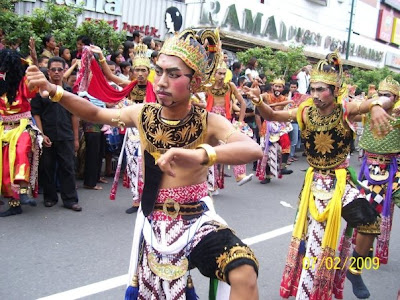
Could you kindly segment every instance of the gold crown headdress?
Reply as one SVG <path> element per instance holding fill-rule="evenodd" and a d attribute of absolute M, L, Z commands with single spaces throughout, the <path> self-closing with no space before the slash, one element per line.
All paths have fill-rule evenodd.
<path fill-rule="evenodd" d="M 285 80 L 283 76 L 279 76 L 281 77 L 276 77 L 272 82 L 272 84 L 279 84 L 285 86 Z"/>
<path fill-rule="evenodd" d="M 199 31 L 191 30 L 186 30 L 166 40 L 160 52 L 162 54 L 179 57 L 185 64 L 195 72 L 193 76 L 200 76 L 203 82 L 208 81 L 214 74 L 221 54 L 218 48 L 219 37 L 218 33 L 208 29 Z"/>
<path fill-rule="evenodd" d="M 399 82 L 398 82 L 391 77 L 393 76 L 387 76 L 384 80 L 380 82 L 378 90 L 381 91 L 388 91 L 392 93 L 393 94 L 398 96 L 400 91 L 400 86 Z"/>
<path fill-rule="evenodd" d="M 144 66 L 145 66 L 150 69 L 150 60 L 147 56 L 147 52 L 148 48 L 146 44 L 140 43 L 134 47 L 134 58 L 132 62 L 133 67 Z"/>
<path fill-rule="evenodd" d="M 319 61 L 317 65 L 311 70 L 311 75 L 310 82 L 321 82 L 339 87 L 340 87 L 342 78 L 343 70 L 341 61 L 339 56 L 337 52 L 333 52 L 328 54 L 325 59 Z"/>

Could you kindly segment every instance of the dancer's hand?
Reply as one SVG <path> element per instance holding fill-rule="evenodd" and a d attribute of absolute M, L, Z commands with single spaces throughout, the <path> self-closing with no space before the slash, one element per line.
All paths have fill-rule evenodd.
<path fill-rule="evenodd" d="M 98 46 L 94 45 L 90 45 L 90 50 L 94 53 L 100 54 L 101 53 L 102 55 L 102 49 Z"/>
<path fill-rule="evenodd" d="M 375 133 L 375 135 L 383 137 L 384 136 L 388 134 L 393 129 L 389 122 L 390 120 L 395 121 L 396 119 L 390 116 L 381 106 L 377 105 L 376 105 L 371 108 L 371 117 L 370 130 Z"/>
<path fill-rule="evenodd" d="M 54 90 L 55 92 L 56 86 L 50 83 L 45 76 L 39 69 L 37 66 L 31 65 L 33 66 L 29 66 L 26 72 L 26 76 L 28 83 L 28 89 L 33 90 L 38 87 L 40 95 L 44 98 L 48 98 L 50 91 Z"/>
<path fill-rule="evenodd" d="M 260 94 L 261 94 L 261 90 L 260 89 L 257 84 L 257 86 L 256 86 L 252 88 L 246 87 L 248 86 L 243 86 L 243 89 L 248 96 L 249 99 L 258 98 L 259 98 Z"/>
<path fill-rule="evenodd" d="M 207 156 L 206 152 L 202 149 L 192 149 L 174 148 L 170 148 L 167 152 L 160 156 L 160 157 L 156 162 L 162 171 L 170 176 L 174 177 L 177 175 L 173 169 L 177 166 L 183 168 L 190 168 L 197 167 L 207 160 Z"/>

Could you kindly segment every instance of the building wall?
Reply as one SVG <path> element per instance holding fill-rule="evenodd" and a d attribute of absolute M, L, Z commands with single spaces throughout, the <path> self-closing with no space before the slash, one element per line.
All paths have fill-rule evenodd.
<path fill-rule="evenodd" d="M 243 1 L 239 0 L 205 0 L 204 3 L 198 3 L 188 4 L 187 17 L 197 26 L 220 26 L 222 31 L 233 36 L 239 40 L 251 40 L 262 45 L 269 41 L 275 47 L 279 48 L 293 45 L 303 45 L 307 54 L 316 57 L 320 57 L 331 51 L 338 49 L 345 58 L 348 36 L 348 29 L 350 21 L 350 13 L 352 0 L 283 0 L 279 1 L 265 0 L 264 4 L 254 0 Z M 383 45 L 375 40 L 376 29 L 379 11 L 378 7 L 374 7 L 369 3 L 355 1 L 355 18 L 353 18 L 353 28 L 358 34 L 351 34 L 348 63 L 371 68 L 384 66 L 385 51 L 394 49 L 387 45 Z M 249 30 L 249 20 L 253 20 L 253 26 L 257 15 L 259 19 L 258 27 Z M 269 30 L 273 18 L 277 34 L 272 34 Z"/>
<path fill-rule="evenodd" d="M 90 0 L 83 1 L 78 0 L 56 0 L 56 3 L 63 5 L 75 5 L 84 1 L 85 12 L 78 19 L 79 23 L 87 18 L 96 19 L 101 19 L 110 22 L 113 27 L 117 30 L 123 29 L 128 31 L 128 35 L 135 30 L 139 30 L 145 35 L 151 35 L 156 38 L 163 40 L 168 36 L 168 30 L 165 21 L 165 13 L 168 7 L 176 7 L 184 17 L 186 10 L 186 5 L 180 1 L 164 0 Z M 42 7 L 46 5 L 47 0 L 22 0 L 17 3 L 15 10 L 17 14 L 28 14 L 32 13 L 33 9 L 37 7 Z M 183 16 L 183 22 L 186 20 Z M 183 23 L 182 28 L 185 27 Z"/>

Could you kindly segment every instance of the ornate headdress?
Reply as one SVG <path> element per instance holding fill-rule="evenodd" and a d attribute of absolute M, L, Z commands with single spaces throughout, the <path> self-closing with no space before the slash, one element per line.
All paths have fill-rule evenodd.
<path fill-rule="evenodd" d="M 325 59 L 319 61 L 317 65 L 311 70 L 311 75 L 310 82 L 322 82 L 331 85 L 335 86 L 340 87 L 342 81 L 342 77 L 343 71 L 342 64 L 339 56 L 337 52 L 333 52 L 328 54 Z"/>
<path fill-rule="evenodd" d="M 272 84 L 279 84 L 285 86 L 285 80 L 283 76 L 278 76 L 280 77 L 276 77 L 272 82 Z"/>
<path fill-rule="evenodd" d="M 144 66 L 145 66 L 150 69 L 150 60 L 147 56 L 147 49 L 148 49 L 147 45 L 141 43 L 141 44 L 136 45 L 134 49 L 134 58 L 132 63 L 133 67 Z"/>
<path fill-rule="evenodd" d="M 160 51 L 160 54 L 175 56 L 179 57 L 186 65 L 194 71 L 194 76 L 200 76 L 204 82 L 208 81 L 214 74 L 221 54 L 218 48 L 219 37 L 217 33 L 211 30 L 202 30 L 198 31 L 192 30 L 186 30 L 178 34 L 177 34 L 165 41 L 164 45 Z"/>
<path fill-rule="evenodd" d="M 388 91 L 395 95 L 399 96 L 400 89 L 400 85 L 399 82 L 398 82 L 391 77 L 393 76 L 387 76 L 384 80 L 380 82 L 378 90 L 381 91 Z"/>

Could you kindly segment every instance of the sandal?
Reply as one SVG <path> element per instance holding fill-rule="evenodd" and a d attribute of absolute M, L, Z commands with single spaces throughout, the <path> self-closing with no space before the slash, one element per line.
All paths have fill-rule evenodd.
<path fill-rule="evenodd" d="M 103 177 L 99 177 L 101 178 L 97 181 L 100 183 L 106 184 L 109 182 Z"/>
<path fill-rule="evenodd" d="M 101 190 L 104 189 L 100 186 L 96 185 L 94 187 L 90 187 L 85 185 L 82 187 L 86 189 L 97 190 Z"/>

